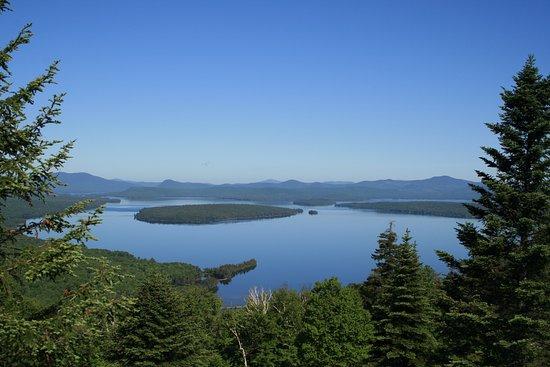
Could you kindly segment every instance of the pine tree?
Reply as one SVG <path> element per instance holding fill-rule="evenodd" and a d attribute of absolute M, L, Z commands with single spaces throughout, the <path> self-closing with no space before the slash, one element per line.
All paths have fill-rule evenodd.
<path fill-rule="evenodd" d="M 382 248 L 377 250 L 379 268 L 375 269 L 380 275 L 380 285 L 372 306 L 373 321 L 375 333 L 375 340 L 373 346 L 372 359 L 377 366 L 400 367 L 427 366 L 432 357 L 436 343 L 433 333 L 435 328 L 432 300 L 430 292 L 434 290 L 427 282 L 426 270 L 420 263 L 415 244 L 411 242 L 410 234 L 408 230 L 403 237 L 402 243 L 388 248 L 385 242 L 381 241 Z M 396 238 L 390 227 L 385 233 L 384 238 Z"/>
<path fill-rule="evenodd" d="M 461 335 L 454 334 L 449 343 L 453 362 L 462 365 L 491 366 L 527 366 L 533 364 L 548 365 L 550 361 L 543 354 L 549 340 L 550 300 L 549 294 L 550 286 L 549 268 L 550 252 L 550 188 L 549 184 L 550 146 L 550 78 L 540 75 L 533 56 L 529 56 L 521 71 L 515 76 L 513 88 L 503 90 L 500 122 L 486 125 L 499 138 L 500 148 L 482 147 L 487 156 L 481 158 L 492 173 L 477 171 L 482 184 L 471 186 L 480 196 L 467 209 L 480 221 L 479 226 L 470 223 L 459 225 L 458 238 L 468 251 L 467 259 L 457 259 L 447 253 L 439 252 L 440 257 L 451 268 L 445 282 L 448 295 L 452 299 L 446 317 L 450 335 L 455 328 L 462 331 Z"/>
<path fill-rule="evenodd" d="M 342 287 L 337 279 L 333 278 L 316 284 L 309 295 L 303 320 L 303 330 L 299 337 L 299 348 L 302 359 L 302 366 L 307 367 L 329 366 L 334 367 L 365 366 L 367 362 L 371 348 L 372 334 L 372 326 L 369 313 L 363 307 L 359 293 L 355 289 L 348 287 Z"/>
<path fill-rule="evenodd" d="M 127 318 L 123 321 L 115 334 L 112 355 L 112 359 L 120 362 L 126 366 L 154 366 L 172 363 L 179 366 L 209 366 L 218 365 L 222 362 L 213 347 L 213 331 L 215 319 L 219 313 L 220 303 L 216 296 L 204 290 L 194 287 L 188 288 L 182 293 L 174 288 L 163 275 L 151 274 L 140 288 L 136 296 L 136 302 Z"/>
<path fill-rule="evenodd" d="M 211 291 L 203 287 L 197 286 L 187 286 L 182 291 L 182 302 L 183 312 L 178 316 L 182 319 L 183 325 L 183 336 L 184 347 L 178 352 L 183 356 L 179 362 L 175 365 L 182 367 L 217 367 L 226 365 L 217 349 L 217 343 L 215 336 L 220 326 L 220 315 L 222 303 L 219 297 Z"/>
<path fill-rule="evenodd" d="M 88 203 L 82 202 L 57 213 L 50 214 L 39 220 L 11 227 L 5 223 L 3 213 L 7 199 L 21 199 L 31 205 L 34 200 L 43 200 L 52 194 L 54 187 L 60 184 L 57 178 L 57 172 L 67 160 L 73 144 L 44 138 L 43 131 L 47 126 L 59 124 L 63 94 L 54 95 L 48 104 L 29 117 L 29 107 L 46 88 L 55 82 L 55 77 L 58 71 L 58 63 L 54 62 L 43 73 L 20 88 L 13 88 L 11 62 L 17 51 L 32 39 L 31 25 L 27 24 L 5 47 L 0 49 L 0 357 L 2 365 L 33 366 L 89 366 L 100 357 L 102 340 L 109 331 L 118 302 L 114 295 L 113 286 L 119 279 L 116 270 L 103 260 L 87 257 L 83 252 L 83 244 L 91 238 L 90 227 L 100 222 L 100 209 L 74 223 L 67 220 L 71 216 L 83 212 Z M 33 313 L 21 306 L 22 293 L 26 285 L 44 280 L 55 280 L 62 276 L 71 275 L 78 266 L 88 266 L 91 270 L 91 275 L 87 282 L 60 293 L 56 301 L 49 307 Z M 23 235 L 36 234 L 40 231 L 54 231 L 63 234 L 58 238 L 39 241 L 37 246 L 31 246 L 23 251 L 18 241 Z M 9 1 L 0 0 L 0 13 L 9 10 Z M 24 294 L 32 301 L 34 294 Z"/>
<path fill-rule="evenodd" d="M 116 333 L 114 359 L 119 361 L 128 366 L 155 366 L 163 362 L 175 361 L 180 358 L 179 351 L 185 347 L 182 333 L 183 327 L 180 315 L 183 311 L 181 295 L 177 293 L 163 276 L 153 273 L 141 286 L 136 296 L 136 302 L 129 315 L 120 326 Z"/>
<path fill-rule="evenodd" d="M 372 305 L 376 302 L 376 298 L 379 293 L 381 287 L 382 278 L 386 277 L 391 268 L 397 245 L 397 236 L 393 229 L 393 223 L 391 223 L 388 229 L 379 235 L 378 242 L 378 246 L 375 251 L 371 256 L 376 263 L 376 267 L 371 272 L 367 279 L 359 288 L 362 295 L 365 306 L 372 314 L 374 312 Z"/>

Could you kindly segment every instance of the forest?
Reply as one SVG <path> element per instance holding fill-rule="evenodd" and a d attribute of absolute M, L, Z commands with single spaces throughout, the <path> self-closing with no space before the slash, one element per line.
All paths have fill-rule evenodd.
<path fill-rule="evenodd" d="M 75 143 L 49 139 L 44 129 L 59 127 L 64 94 L 55 94 L 32 116 L 28 107 L 56 82 L 58 62 L 20 88 L 13 87 L 13 56 L 32 40 L 31 24 L 26 26 L 0 50 L 0 360 L 2 366 L 118 366 L 303 367 L 412 366 L 541 367 L 550 365 L 550 78 L 539 71 L 534 56 L 529 56 L 514 78 L 512 87 L 502 89 L 499 121 L 485 124 L 498 140 L 498 147 L 482 147 L 485 170 L 476 171 L 482 184 L 471 186 L 476 200 L 465 205 L 474 221 L 457 225 L 457 238 L 468 254 L 462 259 L 438 250 L 439 259 L 448 266 L 447 274 L 437 274 L 419 260 L 413 229 L 397 234 L 392 224 L 379 235 L 377 248 L 373 253 L 374 269 L 365 269 L 365 282 L 345 285 L 335 278 L 320 280 L 309 289 L 251 289 L 243 307 L 226 309 L 211 287 L 201 284 L 211 274 L 218 278 L 248 269 L 257 264 L 252 260 L 236 265 L 204 270 L 185 264 L 159 264 L 154 261 L 138 259 L 126 253 L 87 249 L 86 242 L 93 239 L 91 229 L 101 222 L 102 206 L 92 209 L 89 201 L 72 202 L 46 214 L 31 210 L 12 220 L 6 205 L 13 200 L 31 205 L 49 201 L 59 183 L 57 172 L 67 162 Z M 60 236 L 35 239 L 37 233 L 55 232 Z M 0 12 L 9 11 L 9 1 L 0 0 Z M 27 216 L 41 219 L 29 222 L 19 220 Z"/>
<path fill-rule="evenodd" d="M 200 205 L 192 205 L 170 206 L 143 208 L 135 215 L 135 219 L 149 223 L 170 224 L 210 224 L 228 222 L 258 220 L 280 218 L 292 216 L 301 213 L 302 209 L 293 209 L 280 207 L 260 205 L 242 204 L 202 204 Z"/>
<path fill-rule="evenodd" d="M 457 202 L 429 201 L 408 201 L 406 202 L 380 202 L 358 203 L 340 203 L 335 205 L 338 207 L 344 207 L 354 209 L 365 209 L 372 210 L 383 213 L 408 214 L 437 216 L 457 218 L 473 218 L 473 217 L 463 203 Z"/>
<path fill-rule="evenodd" d="M 320 198 L 316 198 L 318 199 L 304 199 L 296 200 L 292 203 L 295 205 L 306 206 L 330 206 L 335 204 L 335 201 L 328 199 Z"/>
<path fill-rule="evenodd" d="M 58 195 L 60 196 L 50 196 L 43 200 L 33 200 L 30 204 L 20 199 L 10 198 L 4 201 L 5 212 L 9 214 L 5 219 L 7 225 L 13 226 L 23 224 L 25 220 L 39 217 L 45 214 L 60 211 L 83 200 L 87 200 L 85 210 L 93 209 L 110 202 L 119 202 L 119 199 L 106 198 L 102 197 L 78 196 Z"/>

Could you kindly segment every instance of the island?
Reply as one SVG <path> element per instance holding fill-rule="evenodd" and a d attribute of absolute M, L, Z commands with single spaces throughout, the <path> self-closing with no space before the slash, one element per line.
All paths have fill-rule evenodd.
<path fill-rule="evenodd" d="M 294 206 L 295 205 L 306 206 L 330 206 L 335 204 L 335 201 L 329 199 L 319 198 L 311 198 L 307 199 L 302 199 L 293 201 Z"/>
<path fill-rule="evenodd" d="M 385 201 L 383 202 L 370 202 L 348 203 L 342 203 L 335 205 L 338 207 L 343 207 L 355 209 L 367 209 L 382 213 L 405 214 L 423 215 L 458 218 L 472 218 L 472 217 L 463 203 L 459 202 L 431 201 L 418 201 L 396 202 Z"/>
<path fill-rule="evenodd" d="M 190 205 L 168 206 L 145 208 L 141 209 L 135 216 L 136 220 L 152 223 L 167 224 L 209 224 L 267 219 L 280 218 L 292 216 L 303 212 L 303 210 L 272 206 L 244 204 L 201 204 L 199 205 Z"/>

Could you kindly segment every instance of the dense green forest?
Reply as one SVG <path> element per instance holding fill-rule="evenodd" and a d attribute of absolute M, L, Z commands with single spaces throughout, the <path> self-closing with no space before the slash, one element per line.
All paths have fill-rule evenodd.
<path fill-rule="evenodd" d="M 42 200 L 33 200 L 30 205 L 23 200 L 10 198 L 3 203 L 4 209 L 8 215 L 5 219 L 5 224 L 11 226 L 20 224 L 27 219 L 37 218 L 49 213 L 53 213 L 62 210 L 83 200 L 89 200 L 85 208 L 87 210 L 96 208 L 107 203 L 116 202 L 121 202 L 117 199 L 100 197 L 78 196 L 59 195 L 61 196 L 49 196 Z"/>
<path fill-rule="evenodd" d="M 437 254 L 450 270 L 441 276 L 419 261 L 417 246 L 408 230 L 399 237 L 392 225 L 378 237 L 378 245 L 372 256 L 376 264 L 373 270 L 365 269 L 365 282 L 345 286 L 334 278 L 315 283 L 312 288 L 299 291 L 283 288 L 275 290 L 251 289 L 243 307 L 225 310 L 213 290 L 201 285 L 205 275 L 223 276 L 249 268 L 256 263 L 251 260 L 236 266 L 204 271 L 186 264 L 159 264 L 124 253 L 87 249 L 84 244 L 92 239 L 91 228 L 101 222 L 101 207 L 90 209 L 90 202 L 73 203 L 41 216 L 36 222 L 27 223 L 11 218 L 5 206 L 9 200 L 22 200 L 29 205 L 49 198 L 59 183 L 56 173 L 70 157 L 74 143 L 46 139 L 43 129 L 58 124 L 64 95 L 56 93 L 36 115 L 28 116 L 29 107 L 55 80 L 59 65 L 55 63 L 21 88 L 12 88 L 12 56 L 32 39 L 30 24 L 0 51 L 0 365 L 7 366 L 120 367 L 124 366 L 249 367 L 407 367 L 411 366 L 488 367 L 542 367 L 550 364 L 550 78 L 539 73 L 533 56 L 529 56 L 510 89 L 503 89 L 500 121 L 486 125 L 498 137 L 499 147 L 482 147 L 488 172 L 477 171 L 482 184 L 472 186 L 477 198 L 466 207 L 477 223 L 458 224 L 457 237 L 468 253 L 462 260 L 442 251 Z M 46 231 L 59 233 L 57 238 L 33 239 L 24 235 Z M 9 9 L 7 0 L 0 0 L 0 13 Z M 83 217 L 75 223 L 68 219 L 77 214 Z"/>
<path fill-rule="evenodd" d="M 317 199 L 305 199 L 295 200 L 292 204 L 303 206 L 330 206 L 335 204 L 335 201 L 329 199 L 319 198 Z"/>
<path fill-rule="evenodd" d="M 335 206 L 356 209 L 364 209 L 373 210 L 377 212 L 386 213 L 406 214 L 425 215 L 460 218 L 473 218 L 473 217 L 463 203 L 453 202 L 431 201 L 411 201 L 407 202 L 380 202 L 358 203 L 340 203 Z"/>
<path fill-rule="evenodd" d="M 244 221 L 268 219 L 288 217 L 301 213 L 302 209 L 293 209 L 273 206 L 242 204 L 203 204 L 199 205 L 164 206 L 160 207 L 143 208 L 134 216 L 138 220 L 151 223 L 170 224 L 208 224 L 239 221 Z"/>

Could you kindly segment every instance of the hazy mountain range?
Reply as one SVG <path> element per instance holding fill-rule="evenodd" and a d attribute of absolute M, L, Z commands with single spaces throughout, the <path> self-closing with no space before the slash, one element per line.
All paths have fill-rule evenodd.
<path fill-rule="evenodd" d="M 473 182 L 446 176 L 439 176 L 418 180 L 381 180 L 354 182 L 341 181 L 319 182 L 303 182 L 296 180 L 279 181 L 275 180 L 267 180 L 251 183 L 227 184 L 211 184 L 205 183 L 183 182 L 167 179 L 161 182 L 140 182 L 115 179 L 107 179 L 86 173 L 71 173 L 61 172 L 57 175 L 66 186 L 56 188 L 56 192 L 66 194 L 105 194 L 137 199 L 158 199 L 179 196 L 205 197 L 263 201 L 289 201 L 301 199 L 322 198 L 339 201 L 379 199 L 418 199 L 449 200 L 470 199 L 475 196 L 468 184 Z"/>

